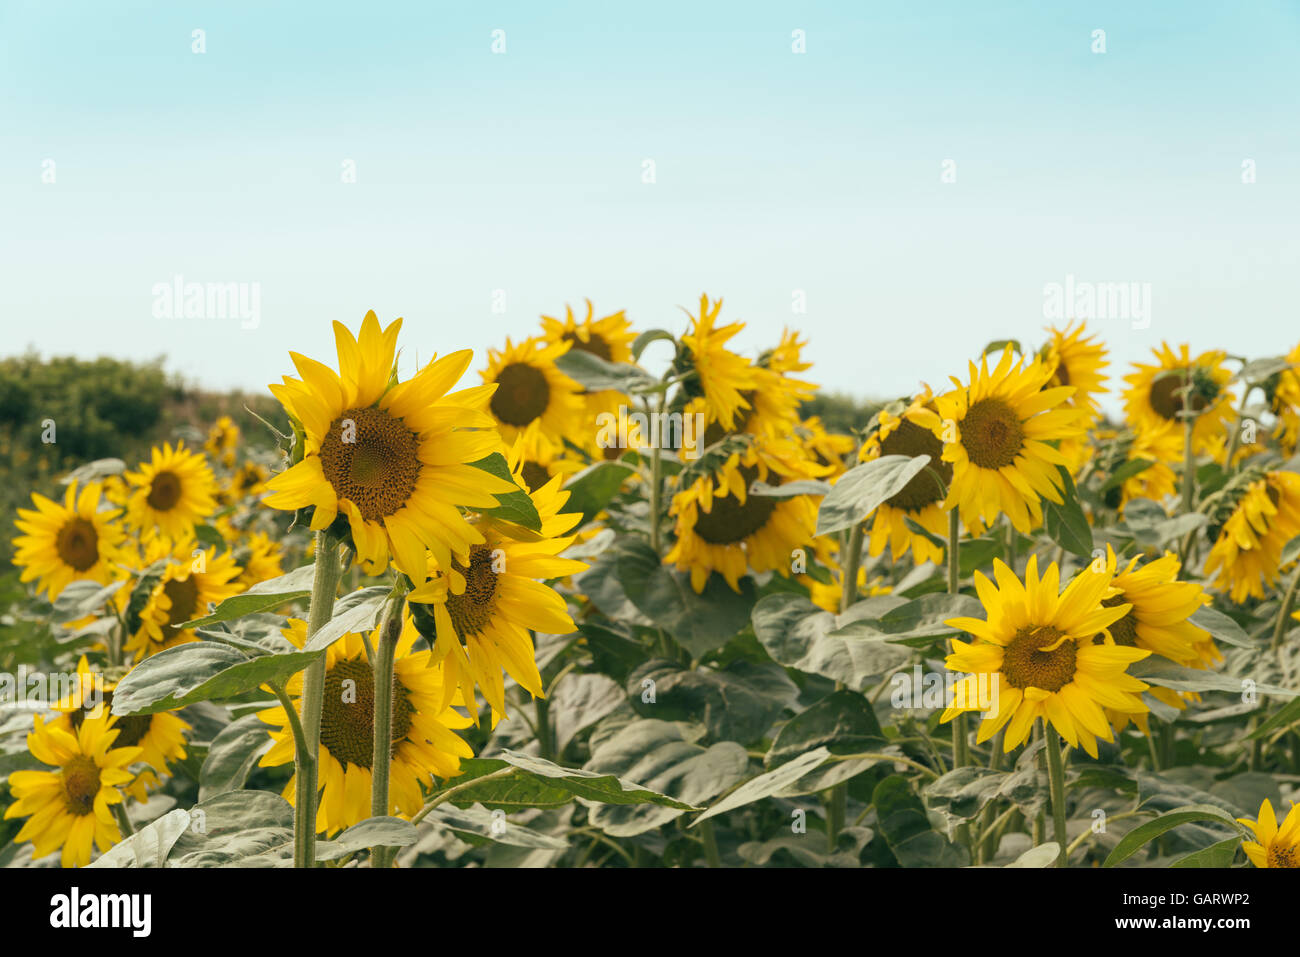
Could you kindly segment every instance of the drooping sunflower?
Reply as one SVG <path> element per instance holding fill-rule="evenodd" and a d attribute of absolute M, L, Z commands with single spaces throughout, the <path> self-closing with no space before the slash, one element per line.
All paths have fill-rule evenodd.
<path fill-rule="evenodd" d="M 1085 568 L 1060 592 L 1058 566 L 1053 562 L 1039 580 L 1037 555 L 1030 555 L 1023 584 L 1004 562 L 994 559 L 995 584 L 977 570 L 973 578 L 988 620 L 960 616 L 945 622 L 976 637 L 974 644 L 953 638 L 953 652 L 945 661 L 950 670 L 968 674 L 955 684 L 952 704 L 940 718 L 946 723 L 962 711 L 987 710 L 976 739 L 983 743 L 1005 726 L 1004 752 L 1026 741 L 1036 718 L 1050 723 L 1070 745 L 1097 757 L 1096 739 L 1113 740 L 1112 731 L 1103 707 L 1134 715 L 1148 710 L 1138 695 L 1149 686 L 1125 672 L 1128 666 L 1152 653 L 1144 649 L 1113 644 L 1093 644 L 1095 635 L 1106 632 L 1133 608 L 1128 602 L 1108 607 L 1101 602 L 1111 588 L 1112 574 Z"/>
<path fill-rule="evenodd" d="M 489 349 L 489 366 L 480 372 L 483 381 L 495 387 L 488 408 L 505 444 L 510 445 L 535 421 L 539 426 L 533 434 L 536 444 L 528 453 L 540 457 L 563 454 L 565 438 L 578 435 L 587 425 L 584 421 L 584 404 L 580 387 L 558 369 L 554 361 L 571 349 L 570 343 L 564 340 L 548 343 L 539 337 L 532 337 L 516 345 L 507 337 L 504 350 Z"/>
<path fill-rule="evenodd" d="M 55 771 L 23 770 L 12 772 L 7 780 L 15 801 L 5 812 L 5 819 L 29 817 L 14 840 L 34 843 L 34 856 L 42 857 L 62 847 L 61 863 L 64 868 L 89 864 L 93 845 L 105 852 L 123 838 L 109 807 L 124 800 L 119 787 L 130 782 L 132 775 L 126 768 L 142 754 L 139 747 L 114 747 L 121 730 L 110 726 L 107 716 L 85 719 L 75 733 L 44 721 L 40 715 L 34 717 L 34 729 L 27 737 L 30 753 Z"/>
<path fill-rule="evenodd" d="M 392 712 L 392 755 L 390 767 L 390 813 L 410 818 L 422 808 L 424 788 L 432 787 L 432 777 L 447 779 L 460 773 L 460 759 L 473 757 L 473 750 L 453 730 L 469 726 L 471 722 L 451 706 L 464 704 L 458 692 L 445 690 L 443 668 L 430 662 L 430 652 L 411 650 L 419 635 L 408 616 L 400 634 L 395 652 Z M 374 668 L 361 635 L 349 632 L 326 650 L 326 675 L 320 723 L 319 779 L 322 788 L 315 829 L 330 835 L 370 817 L 374 738 Z M 295 746 L 290 719 L 282 705 L 257 712 L 259 718 L 275 729 L 268 732 L 275 743 L 259 762 L 261 767 L 272 767 L 294 762 Z M 291 618 L 282 633 L 298 648 L 306 641 L 306 622 Z M 303 690 L 301 672 L 290 679 L 285 689 L 296 704 Z M 296 774 L 282 793 L 291 804 L 295 801 Z M 371 637 L 372 647 L 382 638 L 377 628 Z"/>
<path fill-rule="evenodd" d="M 894 561 L 900 561 L 910 548 L 917 562 L 943 563 L 945 550 L 925 536 L 910 529 L 907 524 L 908 518 L 943 540 L 948 535 L 948 518 L 943 506 L 946 487 L 953 483 L 953 465 L 944 459 L 944 447 L 940 434 L 935 431 L 937 420 L 934 401 L 930 388 L 926 387 L 899 411 L 882 410 L 877 417 L 877 427 L 867 438 L 858 453 L 859 461 L 871 461 L 886 455 L 902 455 L 911 457 L 927 453 L 931 458 L 929 466 L 911 479 L 905 487 L 877 508 L 870 530 L 869 555 L 878 557 L 889 543 Z M 937 473 L 944 484 L 938 484 L 929 469 Z"/>
<path fill-rule="evenodd" d="M 1193 449 L 1198 453 L 1218 454 L 1223 451 L 1228 427 L 1235 415 L 1229 387 L 1231 372 L 1225 365 L 1226 353 L 1221 350 L 1210 350 L 1192 359 L 1188 345 L 1182 344 L 1175 353 L 1166 342 L 1158 349 L 1153 349 L 1157 362 L 1153 364 L 1136 363 L 1134 372 L 1124 377 L 1129 386 L 1124 393 L 1125 414 L 1129 422 L 1136 432 L 1173 426 L 1182 435 L 1185 425 L 1180 413 L 1189 408 L 1198 413 L 1193 429 Z"/>
<path fill-rule="evenodd" d="M 789 577 L 794 549 L 805 548 L 813 541 L 817 507 L 808 495 L 781 497 L 749 494 L 749 488 L 755 480 L 776 486 L 795 479 L 809 477 L 809 471 L 798 472 L 768 452 L 762 440 L 729 457 L 715 472 L 704 474 L 673 496 L 669 514 L 675 518 L 676 543 L 662 561 L 675 564 L 680 571 L 690 571 L 693 590 L 702 593 L 712 572 L 719 572 L 735 592 L 740 590 L 739 580 L 749 568 L 757 572 L 777 571 Z"/>
<path fill-rule="evenodd" d="M 137 662 L 166 648 L 196 640 L 193 630 L 178 627 L 183 623 L 204 616 L 210 604 L 216 604 L 240 592 L 243 588 L 236 582 L 241 570 L 229 551 L 218 554 L 215 548 L 199 549 L 192 541 L 181 544 L 168 558 L 166 566 L 140 614 L 140 626 L 127 639 L 122 648 Z"/>
<path fill-rule="evenodd" d="M 918 425 L 926 426 L 945 440 L 943 461 L 952 464 L 953 475 L 942 509 L 959 508 L 962 524 L 978 534 L 1001 514 L 1006 514 L 1016 529 L 1027 534 L 1042 521 L 1041 498 L 1060 504 L 1063 481 L 1057 468 L 1070 463 L 1051 443 L 1083 434 L 1079 411 L 1067 405 L 1075 386 L 1044 387 L 1053 371 L 1037 358 L 1025 366 L 1023 358 L 1012 365 L 1013 349 L 1008 345 L 995 369 L 990 373 L 985 355 L 978 366 L 971 362 L 969 386 L 953 378 L 956 389 L 934 399 L 935 412 L 924 409 L 913 415 Z"/>
<path fill-rule="evenodd" d="M 1229 592 L 1233 602 L 1242 603 L 1247 597 L 1264 598 L 1264 589 L 1277 579 L 1282 550 L 1291 539 L 1300 534 L 1300 474 L 1287 471 L 1272 471 L 1251 483 L 1222 527 L 1205 563 L 1207 577 L 1218 571 L 1214 581 L 1214 588 Z"/>
<path fill-rule="evenodd" d="M 1291 367 L 1271 378 L 1265 386 L 1265 393 L 1276 420 L 1273 434 L 1283 451 L 1289 455 L 1295 452 L 1300 441 L 1300 344 L 1285 356 Z"/>
<path fill-rule="evenodd" d="M 1257 820 L 1253 821 L 1247 818 L 1238 818 L 1239 822 L 1251 828 L 1256 837 L 1256 841 L 1243 841 L 1243 850 L 1253 865 L 1258 868 L 1300 868 L 1300 804 L 1293 804 L 1279 828 L 1271 802 L 1266 798 L 1262 803 Z"/>
<path fill-rule="evenodd" d="M 147 799 L 147 788 L 160 782 L 157 776 L 169 773 L 169 762 L 185 760 L 186 732 L 192 729 L 191 725 L 177 715 L 169 712 L 124 716 L 112 715 L 110 711 L 116 682 L 106 680 L 90 668 L 87 657 L 83 655 L 78 662 L 77 673 L 79 681 L 72 694 L 60 700 L 54 708 L 61 713 L 49 723 L 51 727 L 61 727 L 75 735 L 86 719 L 107 715 L 109 727 L 119 731 L 114 748 L 139 747 L 140 754 L 137 760 L 148 764 L 156 774 L 140 773 L 122 788 L 143 804 Z"/>
<path fill-rule="evenodd" d="M 753 393 L 759 386 L 756 367 L 745 358 L 729 350 L 725 344 L 745 327 L 743 322 L 736 322 L 723 326 L 715 325 L 723 302 L 719 299 L 710 304 L 707 294 L 700 297 L 700 316 L 691 316 L 692 324 L 691 331 L 683 335 L 681 340 L 687 351 L 687 367 L 695 373 L 695 381 L 687 384 L 693 398 L 700 398 L 709 425 L 716 422 L 725 430 L 736 428 L 736 419 L 741 412 L 752 407 L 744 393 Z"/>
<path fill-rule="evenodd" d="M 1151 463 L 1148 467 L 1126 479 L 1121 486 L 1121 498 L 1120 511 L 1132 499 L 1142 497 L 1162 502 L 1177 493 L 1178 477 L 1170 463 L 1179 461 L 1183 456 L 1183 437 L 1175 427 L 1153 428 L 1133 433 L 1127 455 L 1128 462 L 1140 459 Z"/>
<path fill-rule="evenodd" d="M 832 574 L 830 583 L 821 582 L 807 575 L 799 576 L 799 580 L 809 589 L 809 600 L 819 607 L 834 614 L 839 614 L 843 595 L 842 580 L 842 571 L 837 563 L 828 563 Z M 881 577 L 876 576 L 869 579 L 865 566 L 859 566 L 857 578 L 857 594 L 860 599 L 890 594 L 893 588 Z"/>
<path fill-rule="evenodd" d="M 571 493 L 561 489 L 562 478 L 558 476 L 530 494 L 542 521 L 538 541 L 518 541 L 492 519 L 482 523 L 485 542 L 472 548 L 468 562 L 439 566 L 431 558 L 428 581 L 408 594 L 414 616 L 433 646 L 433 659 L 446 669 L 445 695 L 458 687 L 467 702 L 473 702 L 476 684 L 497 716 L 507 716 L 503 671 L 536 698 L 545 697 L 530 632 L 564 635 L 576 629 L 563 596 L 544 582 L 584 571 L 588 564 L 559 556 L 574 540 L 566 534 L 581 518 L 581 514 L 561 512 Z"/>
<path fill-rule="evenodd" d="M 203 455 L 186 449 L 182 440 L 174 449 L 167 443 L 162 449 L 152 448 L 150 461 L 141 464 L 138 471 L 124 473 L 131 489 L 127 505 L 126 523 L 139 531 L 143 540 L 148 541 L 160 534 L 175 542 L 191 535 L 196 524 L 209 517 L 216 508 L 216 481 Z"/>
<path fill-rule="evenodd" d="M 1105 382 L 1107 377 L 1102 371 L 1108 366 L 1105 345 L 1092 336 L 1085 336 L 1086 324 L 1081 322 L 1076 329 L 1071 321 L 1064 330 L 1047 327 L 1050 338 L 1042 351 L 1044 362 L 1053 369 L 1048 385 L 1053 387 L 1074 386 L 1077 391 L 1069 398 L 1069 404 L 1087 413 L 1087 422 L 1095 422 L 1100 416 L 1100 408 L 1095 397 L 1106 392 Z"/>
<path fill-rule="evenodd" d="M 21 582 L 37 580 L 37 593 L 44 591 L 52 602 L 73 580 L 91 580 L 106 585 L 115 575 L 114 559 L 125 534 L 113 521 L 122 510 L 100 508 L 101 486 L 92 481 L 79 489 L 75 480 L 66 487 L 62 505 L 34 492 L 31 497 L 36 509 L 18 509 L 15 525 L 23 534 L 12 540 L 16 550 L 13 563 L 21 569 Z"/>
<path fill-rule="evenodd" d="M 469 365 L 473 354 L 467 349 L 427 363 L 412 379 L 394 383 L 394 357 L 401 318 L 382 330 L 373 311 L 367 313 L 357 339 L 342 323 L 333 323 L 341 373 L 297 353 L 290 353 L 302 379 L 287 377 L 269 389 L 305 430 L 304 458 L 269 481 L 265 505 L 286 511 L 313 506 L 311 529 L 326 530 L 340 513 L 348 519 L 358 563 L 373 575 L 387 567 L 389 558 L 412 579 L 423 580 L 426 547 L 447 562 L 453 553 L 462 556 L 482 538 L 467 522 L 457 506 L 491 507 L 497 504 L 493 494 L 514 490 L 510 484 L 470 465 L 499 450 L 500 440 L 486 407 L 495 387 L 488 385 L 447 394 Z"/>
<path fill-rule="evenodd" d="M 211 428 L 204 444 L 204 450 L 214 461 L 218 461 L 227 468 L 232 468 L 235 460 L 235 451 L 240 441 L 240 429 L 229 416 L 223 414 Z"/>
<path fill-rule="evenodd" d="M 837 477 L 848 470 L 847 457 L 854 451 L 856 443 L 851 435 L 827 430 L 819 416 L 812 416 L 803 420 L 795 430 L 795 435 L 802 447 L 805 455 L 821 465 L 831 468 L 828 478 Z"/>
<path fill-rule="evenodd" d="M 1177 580 L 1181 563 L 1172 552 L 1138 567 L 1142 556 L 1134 556 L 1122 571 L 1118 569 L 1118 558 L 1108 543 L 1106 569 L 1113 577 L 1111 583 L 1114 594 L 1102 599 L 1102 606 L 1113 607 L 1127 603 L 1132 607 L 1125 615 L 1109 626 L 1109 636 L 1099 632 L 1093 639 L 1094 644 L 1107 644 L 1144 649 L 1184 667 L 1204 669 L 1209 665 L 1206 654 L 1217 654 L 1212 637 L 1207 630 L 1190 622 L 1190 617 L 1208 602 L 1209 598 L 1198 583 Z M 1128 714 L 1107 706 L 1106 713 L 1117 731 L 1122 730 L 1131 718 L 1144 734 L 1148 733 L 1148 713 Z M 1186 707 L 1186 700 L 1199 700 L 1156 685 L 1149 690 L 1151 696 L 1179 710 Z"/>
<path fill-rule="evenodd" d="M 244 591 L 251 586 L 283 574 L 282 564 L 283 550 L 279 542 L 264 532 L 256 531 L 249 533 L 235 549 L 232 558 L 238 563 L 242 570 L 236 583 Z"/>

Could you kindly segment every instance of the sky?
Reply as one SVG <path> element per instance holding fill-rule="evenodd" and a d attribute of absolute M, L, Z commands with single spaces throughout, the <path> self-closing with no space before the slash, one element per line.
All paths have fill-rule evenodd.
<path fill-rule="evenodd" d="M 403 316 L 403 354 L 420 360 L 469 346 L 480 369 L 490 348 L 537 333 L 539 317 L 591 299 L 599 316 L 623 308 L 636 327 L 683 330 L 702 293 L 723 298 L 722 319 L 747 323 L 734 346 L 752 355 L 774 344 L 787 325 L 804 334 L 813 382 L 860 397 L 895 397 L 960 374 L 990 339 L 1043 342 L 1050 284 L 1132 283 L 1136 297 L 1119 317 L 1092 317 L 1088 326 L 1109 345 L 1114 376 L 1164 340 L 1255 357 L 1284 353 L 1300 340 L 1300 2 L 720 2 L 372 3 L 0 2 L 0 353 L 166 358 L 166 367 L 208 388 L 258 390 L 292 370 L 289 349 L 333 362 L 332 319 L 354 327 L 370 308 L 384 320 Z M 165 301 L 176 278 L 204 289 L 234 283 L 250 307 L 241 317 Z"/>

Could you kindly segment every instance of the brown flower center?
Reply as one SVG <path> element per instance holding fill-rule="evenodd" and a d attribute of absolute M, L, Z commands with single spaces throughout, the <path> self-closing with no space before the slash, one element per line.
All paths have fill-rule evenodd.
<path fill-rule="evenodd" d="M 113 748 L 137 746 L 150 730 L 153 715 L 131 715 L 129 716 L 113 716 L 112 727 L 118 729 L 119 733 L 112 744 Z M 69 713 L 69 720 L 74 731 L 80 728 L 89 709 L 84 705 Z M 103 694 L 102 707 L 106 712 L 111 707 L 114 692 L 108 691 Z"/>
<path fill-rule="evenodd" d="M 320 727 L 320 741 L 339 762 L 369 769 L 373 763 L 374 739 L 374 678 L 372 666 L 361 658 L 335 662 L 326 675 Z M 413 709 L 401 684 L 394 680 L 392 708 L 392 754 L 396 754 L 398 745 L 410 732 Z"/>
<path fill-rule="evenodd" d="M 82 573 L 90 568 L 99 560 L 98 545 L 98 536 L 93 522 L 79 516 L 70 519 L 58 532 L 55 545 L 60 559 L 67 565 Z"/>
<path fill-rule="evenodd" d="M 546 467 L 535 462 L 526 460 L 521 469 L 521 474 L 530 492 L 534 492 L 550 481 L 551 477 Z"/>
<path fill-rule="evenodd" d="M 895 430 L 880 441 L 881 455 L 901 455 L 912 457 L 923 454 L 930 454 L 931 460 L 927 467 L 911 479 L 903 489 L 887 500 L 889 505 L 911 512 L 919 512 L 930 504 L 943 500 L 943 491 L 928 470 L 933 468 L 943 480 L 945 487 L 952 482 L 952 464 L 942 461 L 943 444 L 932 432 L 907 419 L 903 419 Z"/>
<path fill-rule="evenodd" d="M 396 512 L 405 505 L 414 490 L 421 468 L 418 436 L 399 420 L 378 407 L 348 409 L 333 421 L 320 450 L 322 470 L 339 497 L 354 502 L 365 520 L 376 521 Z"/>
<path fill-rule="evenodd" d="M 721 545 L 737 544 L 764 527 L 777 507 L 778 500 L 770 496 L 747 495 L 745 503 L 741 505 L 733 494 L 722 497 L 713 497 L 711 511 L 698 510 L 694 533 L 708 544 Z M 759 476 L 757 466 L 743 466 L 739 469 L 746 488 Z"/>
<path fill-rule="evenodd" d="M 493 566 L 493 550 L 486 545 L 473 545 L 470 552 L 470 563 L 468 569 L 453 557 L 452 567 L 464 576 L 466 581 L 465 591 L 461 595 L 448 594 L 447 610 L 458 635 L 462 638 L 479 634 L 491 621 L 497 593 L 497 573 Z"/>
<path fill-rule="evenodd" d="M 67 812 L 75 816 L 84 816 L 92 814 L 94 810 L 94 801 L 100 786 L 100 769 L 91 757 L 78 754 L 62 767 L 62 782 L 64 793 L 64 804 Z"/>
<path fill-rule="evenodd" d="M 504 367 L 497 376 L 497 388 L 490 401 L 491 412 L 504 424 L 522 428 L 546 413 L 550 399 L 550 387 L 542 370 L 525 363 L 513 363 Z"/>
<path fill-rule="evenodd" d="M 181 630 L 176 626 L 193 618 L 198 605 L 198 581 L 193 573 L 183 580 L 171 579 L 164 583 L 163 592 L 172 603 L 168 615 L 168 624 L 161 629 L 165 640 L 172 640 Z"/>
<path fill-rule="evenodd" d="M 1300 845 L 1282 845 L 1276 842 L 1268 849 L 1267 858 L 1268 866 L 1274 868 L 1295 868 L 1300 867 Z"/>
<path fill-rule="evenodd" d="M 182 488 L 179 478 L 173 473 L 169 471 L 161 471 L 154 475 L 146 502 L 152 509 L 161 512 L 165 512 L 174 508 L 181 498 Z"/>
<path fill-rule="evenodd" d="M 1108 627 L 1115 644 L 1130 647 L 1137 647 L 1138 636 L 1137 627 L 1138 623 L 1135 612 L 1131 609 L 1124 617 L 1113 623 Z M 1121 594 L 1110 598 L 1102 599 L 1101 604 L 1105 607 L 1116 607 L 1123 604 L 1128 603 L 1125 595 Z M 1105 644 L 1105 634 L 1098 633 L 1093 640 L 1093 644 Z"/>
<path fill-rule="evenodd" d="M 1157 379 L 1152 383 L 1149 397 L 1152 408 L 1162 417 L 1169 420 L 1177 420 L 1179 414 L 1186 408 L 1185 389 L 1188 383 L 1186 367 L 1180 367 Z M 1210 401 L 1193 387 L 1191 409 L 1199 413 L 1208 407 Z"/>
<path fill-rule="evenodd" d="M 1023 447 L 1025 436 L 1021 422 L 1015 410 L 1004 400 L 997 398 L 985 398 L 971 405 L 960 424 L 961 441 L 971 461 L 981 468 L 998 469 L 1012 464 Z"/>
<path fill-rule="evenodd" d="M 1076 643 L 1068 638 L 1053 650 L 1043 650 L 1062 638 L 1063 632 L 1051 626 L 1021 628 L 1006 648 L 1001 671 L 1010 685 L 1022 689 L 1032 687 L 1051 692 L 1058 691 L 1072 680 L 1076 671 Z"/>
<path fill-rule="evenodd" d="M 571 343 L 571 350 L 586 352 L 597 356 L 607 361 L 612 361 L 612 351 L 610 345 L 599 335 L 591 332 L 589 340 L 583 341 L 574 331 L 564 333 L 562 340 Z"/>

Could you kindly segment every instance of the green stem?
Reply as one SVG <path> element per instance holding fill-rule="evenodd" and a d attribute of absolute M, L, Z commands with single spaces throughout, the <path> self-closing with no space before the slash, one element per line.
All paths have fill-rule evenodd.
<path fill-rule="evenodd" d="M 1046 738 L 1045 749 L 1047 756 L 1054 830 L 1054 836 L 1059 847 L 1057 863 L 1058 868 L 1067 867 L 1068 855 L 1064 778 L 1064 768 L 1061 750 L 1061 739 L 1055 728 L 1048 725 L 1046 729 Z"/>
<path fill-rule="evenodd" d="M 718 868 L 722 867 L 712 820 L 708 820 L 700 824 L 701 839 L 703 844 L 708 868 Z"/>
<path fill-rule="evenodd" d="M 1234 471 L 1233 460 L 1240 446 L 1241 429 L 1248 399 L 1254 388 L 1252 384 L 1246 383 L 1237 411 L 1237 417 L 1232 428 L 1225 463 L 1225 470 L 1229 475 Z"/>
<path fill-rule="evenodd" d="M 1271 648 L 1275 650 L 1281 647 L 1283 637 L 1286 631 L 1286 627 L 1296 600 L 1298 587 L 1300 587 L 1300 563 L 1297 563 L 1297 569 L 1282 600 L 1277 619 L 1275 623 L 1271 644 Z"/>
<path fill-rule="evenodd" d="M 432 798 L 411 820 L 412 825 L 418 825 L 432 810 L 456 796 L 460 792 L 493 780 L 503 779 L 512 775 L 516 770 L 514 766 L 507 766 L 489 774 L 477 777 L 447 789 Z"/>
<path fill-rule="evenodd" d="M 133 827 L 126 809 L 124 801 L 111 806 L 113 814 L 120 828 L 123 839 L 129 837 L 135 833 L 134 827 Z"/>
<path fill-rule="evenodd" d="M 845 546 L 844 561 L 841 573 L 841 592 L 840 609 L 842 614 L 855 603 L 857 596 L 857 582 L 864 537 L 863 523 L 857 523 L 852 527 Z M 827 799 L 827 829 L 828 851 L 834 852 L 839 834 L 844 826 L 847 814 L 847 782 L 842 782 L 831 789 Z M 843 685 L 837 682 L 836 690 L 843 690 Z"/>
<path fill-rule="evenodd" d="M 386 607 L 379 633 L 379 641 L 372 664 L 374 675 L 374 694 L 371 815 L 376 817 L 387 816 L 390 809 L 390 777 L 392 750 L 392 718 L 395 654 L 402 630 L 405 599 L 405 587 L 399 575 Z M 371 849 L 371 867 L 387 867 L 389 862 L 389 848 L 377 846 Z"/>
<path fill-rule="evenodd" d="M 297 759 L 295 805 L 295 867 L 315 867 L 316 824 L 318 791 L 318 762 L 321 714 L 325 679 L 325 654 L 323 650 L 304 672 L 300 717 L 305 747 Z M 308 639 L 331 619 L 342 568 L 337 545 L 324 530 L 316 534 L 315 570 L 307 626 Z"/>
<path fill-rule="evenodd" d="M 656 555 L 660 554 L 661 544 L 660 521 L 661 497 L 661 461 L 663 436 L 656 431 L 658 438 L 652 445 L 651 452 L 650 525 L 650 544 Z M 663 397 L 661 395 L 656 404 L 659 408 L 650 415 L 657 416 L 663 405 Z M 648 399 L 645 403 L 646 411 L 651 412 Z"/>

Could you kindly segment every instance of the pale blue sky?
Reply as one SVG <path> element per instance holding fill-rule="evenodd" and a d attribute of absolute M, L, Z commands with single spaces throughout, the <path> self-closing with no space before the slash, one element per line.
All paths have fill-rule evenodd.
<path fill-rule="evenodd" d="M 1044 283 L 1077 280 L 1150 282 L 1153 296 L 1150 328 L 1116 320 L 1094 324 L 1122 366 L 1165 339 L 1259 356 L 1285 352 L 1300 336 L 1300 5 L 1293 2 L 1105 3 L 663 2 L 614 8 L 610 3 L 71 3 L 0 0 L 0 308 L 5 318 L 2 350 L 168 358 L 169 367 L 213 387 L 259 388 L 290 370 L 287 349 L 331 358 L 330 319 L 356 325 L 366 310 L 406 318 L 404 345 L 422 356 L 472 346 L 479 367 L 489 346 L 536 331 L 537 317 L 590 296 L 602 312 L 624 307 L 638 327 L 680 326 L 703 290 L 725 299 L 723 316 L 748 321 L 737 345 L 753 352 L 773 343 L 786 323 L 804 330 L 818 383 L 865 396 L 901 395 L 923 379 L 940 386 L 991 338 L 1041 339 Z M 152 288 L 180 273 L 187 281 L 260 283 L 261 325 L 242 330 L 237 319 L 155 319 Z M 806 291 L 808 314 L 791 315 L 793 290 Z M 1241 162 L 1255 160 L 1258 183 L 1242 185 Z M 206 30 L 206 54 L 190 52 L 194 28 Z M 357 183 L 340 183 L 343 160 L 356 161 Z M 1106 30 L 1106 54 L 1091 53 L 1093 29 Z M 805 30 L 807 53 L 791 53 L 792 30 Z M 940 183 L 943 160 L 956 161 L 957 182 Z M 492 290 L 506 290 L 506 314 L 492 313 Z M 642 160 L 656 161 L 657 183 L 642 183 Z M 492 54 L 492 30 L 505 30 L 506 53 Z M 41 183 L 43 161 L 54 160 L 56 183 Z"/>

